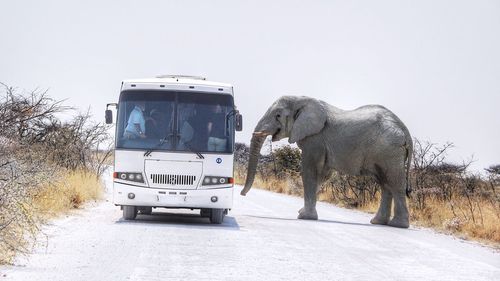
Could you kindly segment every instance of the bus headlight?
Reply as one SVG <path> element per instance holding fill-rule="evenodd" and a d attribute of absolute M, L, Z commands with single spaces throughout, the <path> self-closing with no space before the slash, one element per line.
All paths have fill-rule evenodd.
<path fill-rule="evenodd" d="M 205 176 L 203 180 L 202 185 L 206 186 L 209 185 L 214 185 L 231 184 L 234 182 L 233 178 L 224 177 L 210 176 Z"/>
<path fill-rule="evenodd" d="M 129 181 L 141 183 L 144 183 L 144 179 L 142 173 L 132 172 L 115 172 L 114 171 L 113 176 L 115 179 L 119 179 Z"/>

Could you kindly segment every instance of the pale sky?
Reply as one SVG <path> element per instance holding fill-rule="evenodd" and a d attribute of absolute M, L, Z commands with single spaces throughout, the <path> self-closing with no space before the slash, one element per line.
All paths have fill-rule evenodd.
<path fill-rule="evenodd" d="M 500 161 L 500 1 L 366 1 L 236 1 L 0 1 L 0 82 L 28 90 L 36 88 L 49 89 L 49 94 L 56 99 L 67 99 L 66 104 L 84 109 L 90 106 L 97 120 L 102 121 L 106 102 L 117 102 L 121 79 L 154 77 L 159 74 L 188 74 L 205 76 L 210 80 L 231 83 L 235 88 L 235 102 L 244 117 L 244 131 L 237 134 L 236 141 L 248 143 L 256 122 L 274 100 L 285 94 L 305 95 L 324 100 L 337 107 L 350 109 L 367 104 L 380 104 L 389 108 L 401 118 L 414 137 L 438 143 L 453 142 L 457 148 L 450 151 L 450 160 L 463 161 L 474 155 L 474 169 L 478 170 Z"/>

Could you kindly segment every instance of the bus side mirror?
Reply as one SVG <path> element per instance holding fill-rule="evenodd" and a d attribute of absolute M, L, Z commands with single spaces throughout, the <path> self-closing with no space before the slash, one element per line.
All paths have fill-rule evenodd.
<path fill-rule="evenodd" d="M 105 120 L 106 124 L 112 124 L 113 122 L 113 115 L 111 110 L 110 109 L 106 109 L 108 110 L 105 110 Z"/>
<path fill-rule="evenodd" d="M 236 131 L 242 131 L 243 127 L 243 119 L 241 114 L 239 113 L 238 112 L 235 116 L 235 123 Z"/>
<path fill-rule="evenodd" d="M 106 105 L 105 116 L 105 123 L 108 124 L 112 124 L 113 122 L 113 114 L 111 110 L 110 111 L 109 106 L 114 106 L 116 109 L 118 105 L 117 103 L 109 103 Z"/>

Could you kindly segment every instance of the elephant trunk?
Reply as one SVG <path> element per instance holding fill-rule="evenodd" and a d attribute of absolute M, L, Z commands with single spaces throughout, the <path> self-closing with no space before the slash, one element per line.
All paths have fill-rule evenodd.
<path fill-rule="evenodd" d="M 253 183 L 255 177 L 258 160 L 260 155 L 260 151 L 264 142 L 264 141 L 268 134 L 264 132 L 259 131 L 255 132 L 254 131 L 251 141 L 250 149 L 250 153 L 247 171 L 247 175 L 245 185 L 243 189 L 240 194 L 244 196 L 250 189 Z"/>

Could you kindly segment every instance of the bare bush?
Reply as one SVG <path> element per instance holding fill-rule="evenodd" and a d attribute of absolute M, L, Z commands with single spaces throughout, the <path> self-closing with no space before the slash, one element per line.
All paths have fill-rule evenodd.
<path fill-rule="evenodd" d="M 56 120 L 55 114 L 62 112 L 70 108 L 62 105 L 62 101 L 57 101 L 49 97 L 46 91 L 42 91 L 36 90 L 29 92 L 18 94 L 15 89 L 0 82 L 4 89 L 4 93 L 0 100 L 0 134 L 10 139 L 14 139 L 23 144 L 31 144 L 42 141 L 47 131 Z"/>
<path fill-rule="evenodd" d="M 89 112 L 78 115 L 68 122 L 62 122 L 55 116 L 60 113 L 71 109 L 67 106 L 63 106 L 61 101 L 57 101 L 49 97 L 46 91 L 36 91 L 18 93 L 14 88 L 1 84 L 3 88 L 3 94 L 0 98 L 0 263 L 8 262 L 8 258 L 15 252 L 24 252 L 28 244 L 21 243 L 26 234 L 34 236 L 38 229 L 38 215 L 31 202 L 39 193 L 42 187 L 52 184 L 61 174 L 60 169 L 73 170 L 80 169 L 92 171 L 99 175 L 104 169 L 104 163 L 111 154 L 111 149 L 98 150 L 108 140 L 107 127 L 103 124 L 92 122 Z"/>
<path fill-rule="evenodd" d="M 276 162 L 276 170 L 281 174 L 288 174 L 292 173 L 295 174 L 300 173 L 301 167 L 301 153 L 300 149 L 292 147 L 287 145 L 279 148 L 273 151 L 273 156 Z"/>
<path fill-rule="evenodd" d="M 108 132 L 108 127 L 101 123 L 92 122 L 90 114 L 88 110 L 86 113 L 79 113 L 73 119 L 68 122 L 64 122 L 57 121 L 52 123 L 50 130 L 44 135 L 44 144 L 47 148 L 50 159 L 57 165 L 71 170 L 82 169 L 90 169 L 95 171 L 98 175 L 102 173 L 104 168 L 103 164 L 111 154 L 111 150 L 109 147 L 102 152 L 99 148 L 106 142 L 109 137 Z"/>
<path fill-rule="evenodd" d="M 496 210 L 500 210 L 500 169 L 500 165 L 493 165 L 486 169 L 487 173 L 488 171 L 487 178 L 487 185 L 489 188 L 490 193 L 491 191 L 491 195 L 489 198 L 489 202 L 494 206 Z M 500 211 L 496 213 L 499 220 L 500 218 Z"/>
<path fill-rule="evenodd" d="M 328 188 L 329 190 L 331 198 L 336 202 L 340 202 L 349 207 L 360 207 L 376 199 L 379 188 L 376 182 L 373 178 L 366 176 L 351 176 L 338 173 L 334 173 L 334 174 L 323 187 L 323 192 L 328 192 Z"/>
<path fill-rule="evenodd" d="M 248 162 L 250 151 L 249 147 L 245 144 L 236 142 L 238 143 L 235 143 L 234 157 L 234 161 L 235 165 L 238 165 L 244 167 L 248 164 Z"/>
<path fill-rule="evenodd" d="M 495 164 L 497 165 L 492 165 L 488 168 L 485 169 L 488 173 L 496 175 L 500 175 L 500 164 Z"/>

